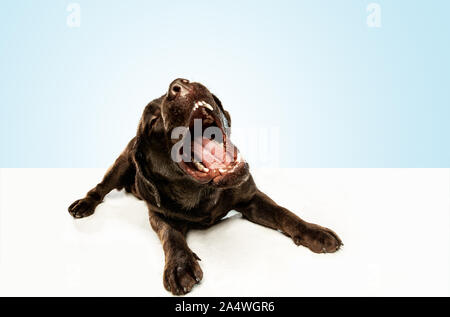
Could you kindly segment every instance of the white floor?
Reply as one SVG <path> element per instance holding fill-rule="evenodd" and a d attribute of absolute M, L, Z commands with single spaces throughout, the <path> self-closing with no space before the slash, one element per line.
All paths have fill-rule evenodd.
<path fill-rule="evenodd" d="M 201 265 L 205 275 L 202 283 L 193 289 L 191 296 L 450 296 L 450 169 L 282 169 L 278 170 L 258 170 L 253 173 L 259 187 L 281 204 L 289 208 L 305 219 L 334 229 L 344 241 L 345 247 L 337 254 L 315 255 L 305 248 L 295 246 L 290 239 L 275 231 L 261 227 L 244 220 L 237 214 L 209 230 L 192 232 L 188 238 L 189 245 L 202 258 Z M 98 208 L 94 216 L 76 221 L 67 212 L 68 204 L 80 197 L 101 179 L 104 169 L 0 169 L 0 295 L 73 296 L 107 296 L 112 295 L 133 296 L 169 296 L 162 286 L 163 254 L 159 241 L 149 226 L 146 209 L 143 203 L 124 193 L 112 192 Z"/>

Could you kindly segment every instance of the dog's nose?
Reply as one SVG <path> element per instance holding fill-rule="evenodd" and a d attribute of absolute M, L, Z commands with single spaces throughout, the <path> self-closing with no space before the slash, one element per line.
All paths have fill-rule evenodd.
<path fill-rule="evenodd" d="M 175 80 L 171 83 L 171 84 L 169 88 L 169 95 L 172 97 L 180 96 L 184 96 L 190 93 L 192 89 L 188 80 L 180 78 Z"/>

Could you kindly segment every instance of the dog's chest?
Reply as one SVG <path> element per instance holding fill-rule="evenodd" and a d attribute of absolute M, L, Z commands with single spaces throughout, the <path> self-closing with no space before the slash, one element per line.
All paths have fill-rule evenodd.
<path fill-rule="evenodd" d="M 168 205 L 178 205 L 179 208 L 174 208 L 171 206 L 167 206 L 171 217 L 190 221 L 191 222 L 206 225 L 212 224 L 223 217 L 229 211 L 227 207 L 228 204 L 224 203 L 224 198 L 222 193 L 217 191 L 211 192 L 206 190 L 200 191 L 188 188 L 184 188 L 180 193 L 176 188 L 172 188 L 170 200 L 172 202 Z"/>

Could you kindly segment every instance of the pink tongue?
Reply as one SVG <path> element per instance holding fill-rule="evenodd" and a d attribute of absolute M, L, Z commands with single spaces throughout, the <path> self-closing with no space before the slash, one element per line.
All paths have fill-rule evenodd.
<path fill-rule="evenodd" d="M 215 141 L 204 138 L 197 138 L 194 140 L 193 147 L 194 155 L 197 160 L 201 158 L 202 164 L 209 169 L 216 169 L 225 168 L 230 161 L 231 163 L 231 156 L 225 152 L 223 145 Z"/>

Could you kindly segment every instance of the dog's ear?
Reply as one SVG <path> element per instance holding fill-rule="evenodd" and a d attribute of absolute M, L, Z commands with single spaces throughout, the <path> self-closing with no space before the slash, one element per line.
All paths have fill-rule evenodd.
<path fill-rule="evenodd" d="M 149 136 L 154 125 L 156 121 L 160 116 L 160 109 L 155 107 L 150 103 L 145 109 L 138 126 L 137 135 L 138 136 Z"/>
<path fill-rule="evenodd" d="M 160 204 L 160 196 L 157 188 L 151 179 L 146 173 L 147 159 L 145 154 L 147 145 L 150 139 L 151 133 L 160 115 L 160 108 L 152 101 L 145 109 L 138 126 L 137 133 L 132 150 L 131 157 L 135 165 L 137 178 L 137 185 L 139 188 L 140 194 L 144 196 L 144 198 L 150 201 L 154 200 L 155 203 L 159 208 Z"/>
<path fill-rule="evenodd" d="M 228 122 L 228 124 L 231 128 L 231 118 L 229 113 L 227 112 L 229 111 L 224 110 L 223 106 L 221 102 L 218 97 L 213 94 L 212 95 L 213 97 L 216 104 L 217 104 L 224 114 Z"/>

